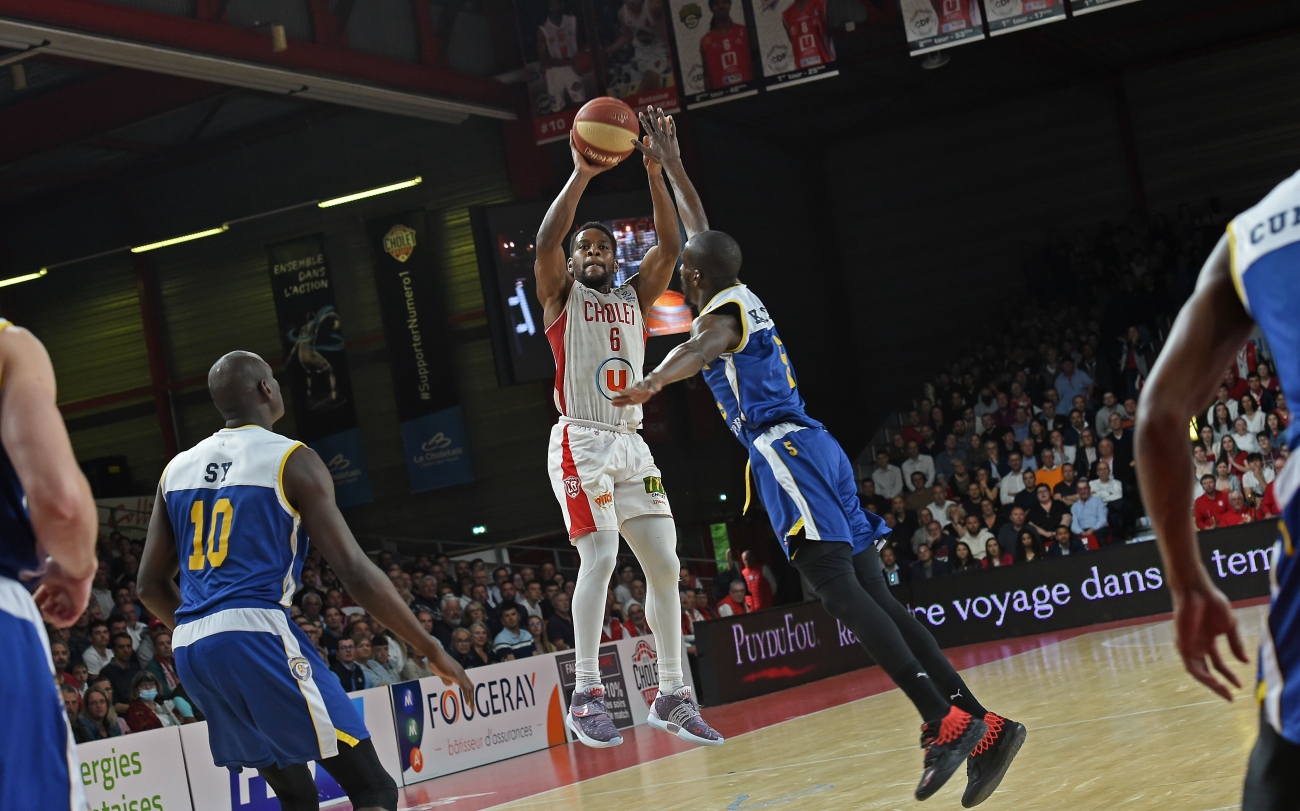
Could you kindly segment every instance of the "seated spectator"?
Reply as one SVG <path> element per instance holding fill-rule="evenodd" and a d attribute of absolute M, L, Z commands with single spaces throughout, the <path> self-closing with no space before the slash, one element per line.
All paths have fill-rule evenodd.
<path fill-rule="evenodd" d="M 889 508 L 890 498 L 878 494 L 874 480 L 868 478 L 862 480 L 859 485 L 859 500 L 864 508 L 882 516 Z"/>
<path fill-rule="evenodd" d="M 962 541 L 957 541 L 947 561 L 953 574 L 978 570 L 982 568 L 980 562 L 974 555 L 970 546 Z"/>
<path fill-rule="evenodd" d="M 1221 515 L 1228 507 L 1227 493 L 1217 489 L 1215 475 L 1203 475 L 1200 480 L 1203 492 L 1194 502 L 1194 508 L 1195 520 L 1198 530 L 1206 530 L 1216 528 Z"/>
<path fill-rule="evenodd" d="M 141 672 L 143 668 L 135 655 L 131 637 L 123 631 L 112 638 L 113 658 L 97 675 L 107 678 L 112 683 L 114 694 L 119 697 L 115 709 L 122 715 L 126 714 L 129 704 L 124 698 L 131 695 L 131 686 L 135 676 Z"/>
<path fill-rule="evenodd" d="M 973 549 L 977 547 L 986 547 L 988 540 L 996 540 L 994 534 L 984 527 L 980 517 L 976 515 L 967 515 L 963 522 L 962 530 L 957 539 L 958 542 L 964 542 Z"/>
<path fill-rule="evenodd" d="M 943 527 L 947 527 L 951 520 L 948 514 L 949 507 L 958 506 L 947 498 L 947 487 L 943 484 L 935 484 L 931 489 L 931 501 L 925 506 L 930 512 L 933 519 Z"/>
<path fill-rule="evenodd" d="M 747 598 L 747 584 L 743 581 L 732 581 L 726 597 L 718 603 L 716 610 L 718 617 L 728 617 L 751 612 Z"/>
<path fill-rule="evenodd" d="M 976 514 L 980 521 L 982 527 L 992 533 L 996 537 L 1001 528 L 1005 522 L 998 513 L 992 500 L 985 498 L 980 501 L 978 505 L 978 510 Z"/>
<path fill-rule="evenodd" d="M 1028 471 L 1037 472 L 1039 465 L 1039 451 L 1032 438 L 1027 437 L 1018 443 L 1018 448 L 1022 458 L 1022 462 L 1023 470 Z"/>
<path fill-rule="evenodd" d="M 119 609 L 120 615 L 124 622 L 124 630 L 131 638 L 138 658 L 142 666 L 147 664 L 153 657 L 153 642 L 148 632 L 148 626 L 139 620 L 138 609 L 134 602 L 126 602 Z"/>
<path fill-rule="evenodd" d="M 904 483 L 901 469 L 891 464 L 888 452 L 882 450 L 876 454 L 877 465 L 873 470 L 871 476 L 875 491 L 879 496 L 890 499 L 903 493 Z"/>
<path fill-rule="evenodd" d="M 905 499 L 900 496 L 894 498 L 891 503 L 890 512 L 895 518 L 895 530 L 890 536 L 896 536 L 895 540 L 905 543 L 912 537 L 920 526 L 916 514 L 907 509 Z M 908 545 L 908 557 L 910 557 L 910 545 Z"/>
<path fill-rule="evenodd" d="M 910 579 L 915 580 L 939 577 L 950 573 L 951 569 L 946 561 L 938 560 L 933 557 L 933 553 L 929 545 L 922 545 L 918 550 L 918 559 L 910 565 L 911 572 Z"/>
<path fill-rule="evenodd" d="M 173 709 L 159 699 L 159 687 L 156 677 L 151 673 L 144 671 L 138 671 L 132 681 L 130 688 L 131 701 L 124 718 L 133 733 L 181 725 L 181 718 Z"/>
<path fill-rule="evenodd" d="M 118 716 L 108 695 L 99 687 L 92 686 L 87 689 L 83 702 L 83 709 L 78 718 L 78 725 L 74 728 L 75 740 L 80 743 L 106 739 L 120 736 L 130 731 Z"/>
<path fill-rule="evenodd" d="M 914 512 L 921 510 L 932 499 L 932 492 L 924 486 L 924 473 L 917 472 L 912 475 L 910 492 L 904 498 L 906 508 Z"/>
<path fill-rule="evenodd" d="M 1078 447 L 1076 449 L 1075 465 L 1080 478 L 1084 478 L 1091 474 L 1100 457 L 1100 450 L 1096 435 L 1091 428 L 1085 428 L 1081 434 Z"/>
<path fill-rule="evenodd" d="M 906 570 L 900 568 L 896 560 L 893 549 L 886 547 L 880 550 L 880 558 L 882 565 L 882 573 L 887 584 L 892 585 L 896 585 L 906 581 Z"/>
<path fill-rule="evenodd" d="M 85 742 L 82 738 L 85 734 L 80 728 L 80 719 L 82 715 L 82 699 L 75 686 L 64 683 L 59 683 L 60 694 L 68 724 L 73 733 L 74 739 L 77 743 Z"/>
<path fill-rule="evenodd" d="M 1046 484 L 1041 484 L 1035 489 L 1036 499 L 1036 505 L 1029 510 L 1026 517 L 1028 525 L 1042 540 L 1045 546 L 1054 540 L 1056 527 L 1070 524 L 1071 515 L 1064 505 L 1052 499 L 1050 488 Z"/>
<path fill-rule="evenodd" d="M 1089 485 L 1094 495 L 1101 498 L 1107 509 L 1107 522 L 1113 538 L 1117 537 L 1122 531 L 1124 526 L 1123 515 L 1124 501 L 1123 494 L 1123 485 L 1119 480 L 1112 478 L 1112 472 L 1109 463 L 1101 460 L 1096 467 L 1097 478 L 1090 481 Z"/>
<path fill-rule="evenodd" d="M 931 542 L 934 538 L 930 538 L 929 527 L 933 522 L 937 525 L 929 509 L 922 508 L 918 514 L 918 527 L 912 534 L 910 540 L 911 554 L 906 556 L 909 562 L 916 559 L 916 551 L 920 544 Z M 895 555 L 901 559 L 905 556 L 898 555 L 897 550 Z M 940 525 L 939 531 L 943 530 Z"/>
<path fill-rule="evenodd" d="M 1012 565 L 1015 561 L 1014 555 L 1010 552 L 1004 552 L 998 542 L 995 538 L 990 537 L 985 544 L 986 555 L 981 562 L 982 568 L 991 568 Z"/>
<path fill-rule="evenodd" d="M 975 480 L 980 489 L 980 494 L 982 499 L 986 499 L 997 505 L 1000 499 L 1000 487 L 995 483 L 992 475 L 988 469 L 981 467 L 975 470 Z"/>
<path fill-rule="evenodd" d="M 627 613 L 627 622 L 624 628 L 629 631 L 629 635 L 644 636 L 653 635 L 646 621 L 644 609 L 642 605 L 634 603 Z"/>
<path fill-rule="evenodd" d="M 1079 482 L 1078 499 L 1070 508 L 1071 521 L 1070 526 L 1072 533 L 1077 536 L 1093 536 L 1099 545 L 1108 544 L 1110 540 L 1110 532 L 1108 526 L 1108 516 L 1106 506 L 1100 497 L 1092 495 L 1091 488 L 1088 482 Z"/>
<path fill-rule="evenodd" d="M 494 640 L 494 650 L 500 661 L 508 661 L 532 656 L 535 651 L 533 635 L 520 627 L 520 611 L 518 607 L 506 605 L 501 611 L 502 631 L 498 633 Z"/>
<path fill-rule="evenodd" d="M 747 602 L 751 612 L 769 608 L 775 605 L 774 594 L 777 588 L 777 582 L 774 574 L 768 565 L 758 563 L 757 556 L 751 550 L 744 550 L 741 555 L 742 565 L 741 571 L 747 587 Z"/>
<path fill-rule="evenodd" d="M 1248 501 L 1253 505 L 1258 505 L 1262 499 L 1266 486 L 1273 481 L 1274 473 L 1272 466 L 1265 467 L 1262 455 L 1258 451 L 1247 455 L 1248 469 L 1242 478 L 1243 491 Z"/>
<path fill-rule="evenodd" d="M 469 628 L 461 627 L 454 631 L 452 637 L 452 647 L 449 652 L 456 661 L 466 670 L 491 663 L 491 660 L 482 660 L 473 647 L 472 633 Z M 486 627 L 481 623 L 477 623 L 480 627 Z"/>
<path fill-rule="evenodd" d="M 1219 527 L 1225 527 L 1234 526 L 1245 523 L 1249 523 L 1258 519 L 1255 509 L 1247 503 L 1244 494 L 1241 490 L 1234 490 L 1229 492 L 1228 496 L 1229 508 L 1222 513 L 1219 519 Z"/>
<path fill-rule="evenodd" d="M 1015 549 L 1016 563 L 1034 562 L 1042 559 L 1045 554 L 1042 542 L 1035 532 L 1025 529 L 1018 533 Z"/>
<path fill-rule="evenodd" d="M 1022 456 L 1017 449 L 1008 455 L 1008 470 L 1000 480 L 1000 499 L 1002 506 L 1010 505 L 1014 502 L 1015 498 L 1025 487 L 1024 469 L 1022 463 Z"/>
<path fill-rule="evenodd" d="M 159 685 L 159 697 L 163 700 L 169 700 L 178 694 L 186 698 L 176 667 L 172 645 L 172 634 L 165 630 L 158 633 L 154 640 L 154 656 L 144 670 L 154 674 Z"/>
<path fill-rule="evenodd" d="M 1219 460 L 1216 464 L 1216 489 L 1223 493 L 1234 492 L 1239 492 L 1243 490 L 1240 478 L 1233 472 L 1229 462 L 1224 460 Z"/>
<path fill-rule="evenodd" d="M 1250 431 L 1245 417 L 1238 417 L 1234 422 L 1234 431 L 1231 436 L 1238 450 L 1247 454 L 1259 451 L 1256 432 Z M 1262 414 L 1259 414 L 1262 423 Z"/>
<path fill-rule="evenodd" d="M 1068 526 L 1057 526 L 1054 536 L 1053 542 L 1045 547 L 1045 555 L 1049 557 L 1066 556 L 1085 553 L 1089 550 L 1082 540 L 1072 535 Z"/>
<path fill-rule="evenodd" d="M 711 608 L 707 593 L 704 588 L 700 587 L 695 589 L 695 607 L 698 612 L 703 615 L 703 619 L 708 620 L 715 619 L 717 615 Z"/>
<path fill-rule="evenodd" d="M 450 650 L 452 637 L 455 628 L 460 627 L 463 616 L 463 609 L 459 598 L 451 594 L 446 594 L 441 601 L 441 617 L 434 623 L 432 635 L 443 645 L 444 649 Z"/>
<path fill-rule="evenodd" d="M 1027 525 L 1027 517 L 1028 511 L 1018 505 L 1011 509 L 1009 520 L 1001 526 L 997 534 L 998 542 L 1003 548 L 1014 549 L 1019 546 L 1019 537 L 1020 533 L 1029 529 Z"/>
<path fill-rule="evenodd" d="M 642 577 L 638 576 L 633 578 L 629 588 L 631 598 L 621 603 L 625 614 L 629 609 L 631 605 L 639 605 L 643 607 L 645 603 L 647 594 L 646 583 Z M 743 579 L 743 569 L 742 571 L 742 581 Z"/>
<path fill-rule="evenodd" d="M 1040 463 L 1035 473 L 1035 485 L 1046 485 L 1051 489 L 1062 482 L 1063 476 L 1062 469 L 1057 464 L 1053 450 L 1049 447 L 1042 449 Z"/>
<path fill-rule="evenodd" d="M 521 599 L 516 600 L 521 612 L 521 625 L 523 616 L 535 616 L 545 621 L 548 608 L 544 600 L 543 584 L 538 580 L 534 579 L 527 582 Z M 620 603 L 625 602 L 624 598 L 620 597 Z M 616 594 L 619 593 L 619 587 L 616 587 Z"/>
<path fill-rule="evenodd" d="M 1033 471 L 1025 471 L 1022 477 L 1023 483 L 1023 487 L 1012 502 L 1014 506 L 1019 506 L 1028 513 L 1038 504 L 1037 495 L 1038 484 L 1036 478 L 1036 473 Z"/>
<path fill-rule="evenodd" d="M 400 673 L 401 681 L 411 681 L 434 676 L 425 655 L 408 644 L 406 650 L 405 663 Z"/>
<path fill-rule="evenodd" d="M 376 636 L 368 640 L 364 638 L 356 640 L 357 650 L 356 662 L 365 670 L 368 683 L 370 687 L 389 685 L 399 682 L 399 673 L 390 666 L 387 638 L 382 636 Z"/>
<path fill-rule="evenodd" d="M 1193 446 L 1194 474 L 1199 482 L 1202 476 L 1210 475 L 1213 479 L 1214 463 L 1209 458 L 1204 447 L 1199 442 Z"/>
<path fill-rule="evenodd" d="M 355 660 L 357 645 L 351 638 L 344 637 L 340 639 L 337 647 L 335 661 L 329 669 L 338 677 L 343 689 L 347 692 L 353 692 L 365 689 L 369 686 L 364 669 Z"/>
<path fill-rule="evenodd" d="M 1221 440 L 1219 452 L 1216 456 L 1216 463 L 1226 462 L 1230 467 L 1230 472 L 1239 477 L 1245 473 L 1247 453 L 1237 447 L 1235 436 L 1226 436 Z"/>
<path fill-rule="evenodd" d="M 1265 489 L 1264 495 L 1257 510 L 1257 515 L 1260 519 L 1275 517 L 1281 515 L 1281 508 L 1277 501 L 1274 489 L 1277 479 L 1286 463 L 1285 459 L 1279 457 L 1273 462 L 1275 474 L 1274 481 L 1268 484 Z"/>
<path fill-rule="evenodd" d="M 109 624 L 103 620 L 95 620 L 89 624 L 89 638 L 90 646 L 83 651 L 82 658 L 92 676 L 98 675 L 113 657 L 113 653 L 109 650 L 110 640 Z"/>
<path fill-rule="evenodd" d="M 981 516 L 980 502 L 984 499 L 978 483 L 972 481 L 967 486 L 959 502 L 965 515 Z"/>
<path fill-rule="evenodd" d="M 554 645 L 557 650 L 566 650 L 573 649 L 575 642 L 573 617 L 570 611 L 571 603 L 570 596 L 562 592 L 557 594 L 553 600 L 555 610 L 547 624 L 547 639 Z"/>
<path fill-rule="evenodd" d="M 63 642 L 51 640 L 49 646 L 57 680 L 76 689 L 80 687 L 75 676 L 68 671 L 71 657 L 69 646 Z"/>
<path fill-rule="evenodd" d="M 925 476 L 925 486 L 929 487 L 933 485 L 936 472 L 932 457 L 920 453 L 920 445 L 915 439 L 907 442 L 908 457 L 902 462 L 901 472 L 906 481 L 911 482 L 913 473 L 920 472 Z"/>
<path fill-rule="evenodd" d="M 1062 481 L 1053 487 L 1053 498 L 1069 508 L 1079 499 L 1078 488 L 1080 482 L 1076 477 L 1075 466 L 1068 462 L 1061 466 Z"/>
<path fill-rule="evenodd" d="M 601 642 L 605 643 L 628 637 L 636 636 L 629 632 L 622 618 L 618 615 L 617 606 L 611 595 L 607 601 L 603 621 Z M 708 602 L 707 593 L 702 588 L 696 593 L 697 606 L 702 595 L 706 609 L 698 609 L 702 613 L 706 611 Z"/>

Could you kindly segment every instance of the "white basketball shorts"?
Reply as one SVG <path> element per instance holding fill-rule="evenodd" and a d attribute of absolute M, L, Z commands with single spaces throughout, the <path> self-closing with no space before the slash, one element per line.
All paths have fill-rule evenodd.
<path fill-rule="evenodd" d="M 576 105 L 582 104 L 586 99 L 585 89 L 581 78 L 572 66 L 555 66 L 544 69 L 548 93 L 551 103 L 551 113 L 559 112 L 571 104 Z M 564 101 L 567 94 L 568 102 Z"/>
<path fill-rule="evenodd" d="M 548 460 L 548 469 L 555 495 L 561 506 L 571 541 L 594 531 L 618 530 L 623 522 L 642 515 L 671 515 L 671 509 L 662 483 L 661 474 L 647 445 L 638 433 L 613 430 L 599 430 L 562 421 L 552 428 Z"/>

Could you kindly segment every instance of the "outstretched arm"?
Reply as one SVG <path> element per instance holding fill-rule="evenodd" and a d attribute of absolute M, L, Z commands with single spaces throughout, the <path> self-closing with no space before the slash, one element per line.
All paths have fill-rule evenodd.
<path fill-rule="evenodd" d="M 549 327 L 559 316 L 573 281 L 565 253 L 565 240 L 572 228 L 577 205 L 591 178 L 608 168 L 591 164 L 578 151 L 570 135 L 571 154 L 575 168 L 561 192 L 548 209 L 537 234 L 536 245 L 535 274 L 537 281 L 537 294 L 544 310 L 544 327 Z"/>
<path fill-rule="evenodd" d="M 678 211 L 688 239 L 703 231 L 709 230 L 709 225 L 698 193 L 687 175 L 683 165 L 673 117 L 663 113 L 662 109 L 648 108 L 638 115 L 644 129 L 652 134 L 662 129 L 663 137 L 653 137 L 648 144 L 637 143 L 637 147 L 643 154 L 656 160 L 664 167 L 677 199 Z"/>
<path fill-rule="evenodd" d="M 643 149 L 643 161 L 648 175 L 654 211 L 654 219 L 658 243 L 647 252 L 642 261 L 637 275 L 629 283 L 636 287 L 643 318 L 666 290 L 672 278 L 682 246 L 677 212 L 665 181 L 661 163 L 650 154 L 644 152 L 644 148 L 658 140 L 670 138 L 666 117 L 662 116 L 652 124 L 643 142 L 637 142 Z"/>
<path fill-rule="evenodd" d="M 739 344 L 742 338 L 739 321 L 732 315 L 721 313 L 709 313 L 696 319 L 692 325 L 692 337 L 672 350 L 661 364 L 644 378 L 615 397 L 612 402 L 615 407 L 624 407 L 645 402 L 671 383 L 693 377 L 708 363 Z"/>
<path fill-rule="evenodd" d="M 62 417 L 56 405 L 56 384 L 51 362 L 41 342 L 27 330 L 11 326 L 0 334 L 0 438 L 25 493 L 30 523 L 37 542 L 37 555 L 48 557 L 46 572 L 34 597 L 46 620 L 59 627 L 70 626 L 86 608 L 96 567 L 95 546 L 98 530 L 98 514 L 87 482 L 77 464 Z"/>
<path fill-rule="evenodd" d="M 304 529 L 334 570 L 352 598 L 369 613 L 427 657 L 431 669 L 448 684 L 459 683 L 468 701 L 473 692 L 473 684 L 460 665 L 451 658 L 438 642 L 426 633 L 414 614 L 403 602 L 389 579 L 361 550 L 336 505 L 332 479 L 328 470 L 317 454 L 309 448 L 299 447 L 290 454 L 283 473 L 285 497 L 300 512 Z"/>
<path fill-rule="evenodd" d="M 1228 688 L 1216 678 L 1209 665 L 1238 688 L 1241 682 L 1225 665 L 1216 647 L 1217 636 L 1226 634 L 1233 654 L 1244 663 L 1247 659 L 1230 603 L 1211 580 L 1202 563 L 1196 541 L 1192 492 L 1186 483 L 1194 473 L 1187 440 L 1187 421 L 1212 398 L 1219 379 L 1211 371 L 1225 368 L 1248 337 L 1254 324 L 1237 297 L 1230 269 L 1227 237 L 1221 239 L 1204 267 L 1195 292 L 1179 314 L 1166 345 L 1147 382 L 1140 401 L 1135 438 L 1138 475 L 1143 498 L 1157 537 L 1174 603 L 1177 643 L 1186 668 L 1196 679 L 1227 700 L 1233 698 Z"/>

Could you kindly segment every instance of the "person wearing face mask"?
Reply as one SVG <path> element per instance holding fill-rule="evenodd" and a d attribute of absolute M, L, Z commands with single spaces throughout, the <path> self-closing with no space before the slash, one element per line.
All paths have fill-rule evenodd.
<path fill-rule="evenodd" d="M 156 678 L 151 672 L 141 671 L 131 681 L 131 700 L 124 718 L 132 732 L 137 732 L 181 725 L 181 719 L 173 710 L 159 700 L 159 686 Z"/>

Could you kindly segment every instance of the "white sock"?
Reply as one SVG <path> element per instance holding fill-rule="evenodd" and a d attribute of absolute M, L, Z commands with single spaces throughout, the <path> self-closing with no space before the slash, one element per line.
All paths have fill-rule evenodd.
<path fill-rule="evenodd" d="M 575 542 L 581 562 L 571 606 L 575 635 L 575 660 L 576 690 L 602 685 L 598 658 L 608 586 L 615 567 L 619 537 L 615 531 L 598 531 L 580 537 Z"/>
<path fill-rule="evenodd" d="M 681 603 L 678 595 L 679 561 L 676 551 L 676 529 L 671 517 L 660 515 L 643 515 L 624 522 L 620 530 L 645 571 L 647 585 L 646 616 L 656 641 L 660 693 L 668 694 L 684 686 L 681 657 L 682 645 L 681 616 Z"/>

